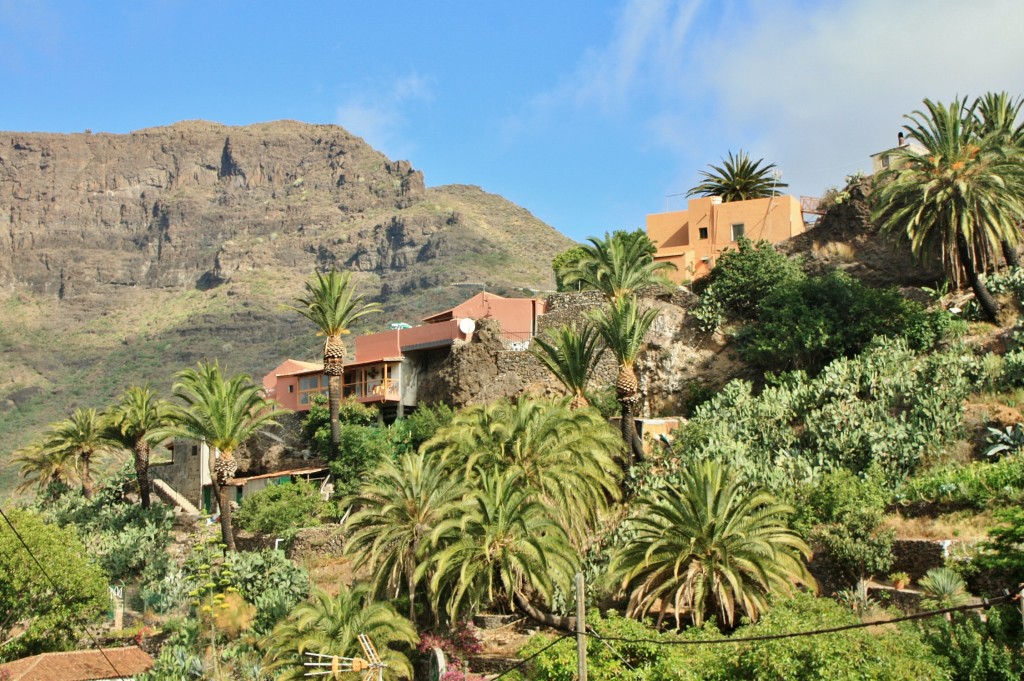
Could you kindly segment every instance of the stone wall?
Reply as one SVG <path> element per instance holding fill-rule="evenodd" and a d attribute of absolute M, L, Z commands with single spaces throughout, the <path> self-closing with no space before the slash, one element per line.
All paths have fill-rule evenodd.
<path fill-rule="evenodd" d="M 326 556 L 336 556 L 341 554 L 345 540 L 343 526 L 339 524 L 326 524 L 316 527 L 301 529 L 296 534 L 288 550 L 288 557 L 295 561 L 300 561 L 304 558 L 315 555 Z"/>
<path fill-rule="evenodd" d="M 889 573 L 906 572 L 915 582 L 924 577 L 928 570 L 944 566 L 947 553 L 947 548 L 952 542 L 948 540 L 930 540 L 898 539 L 893 542 L 893 563 Z"/>

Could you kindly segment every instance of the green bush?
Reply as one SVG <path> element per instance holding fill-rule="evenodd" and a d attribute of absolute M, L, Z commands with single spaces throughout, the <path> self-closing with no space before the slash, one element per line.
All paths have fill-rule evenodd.
<path fill-rule="evenodd" d="M 173 509 L 156 503 L 146 510 L 126 496 L 135 484 L 134 468 L 127 462 L 122 468 L 101 483 L 91 499 L 85 499 L 78 490 L 67 490 L 62 494 L 39 500 L 39 507 L 47 519 L 62 527 L 73 527 L 89 553 L 102 567 L 111 581 L 128 579 L 145 573 L 146 578 L 158 578 L 164 574 L 169 563 L 166 547 L 170 544 L 174 516 Z"/>
<path fill-rule="evenodd" d="M 804 276 L 797 262 L 776 251 L 768 241 L 753 242 L 745 238 L 738 240 L 737 250 L 729 250 L 721 254 L 714 268 L 709 275 L 695 283 L 695 289 L 702 293 L 701 301 L 695 314 L 708 316 L 708 321 L 714 318 L 707 313 L 720 311 L 737 318 L 750 320 L 757 318 L 761 302 L 781 287 L 802 280 Z"/>
<path fill-rule="evenodd" d="M 109 604 L 106 579 L 101 568 L 87 553 L 73 530 L 46 522 L 38 513 L 13 509 L 7 515 L 21 537 L 57 587 L 56 591 L 27 552 L 19 539 L 6 523 L 0 523 L 0 662 L 45 652 L 72 648 L 85 627 L 98 621 Z"/>
<path fill-rule="evenodd" d="M 574 263 L 587 253 L 586 249 L 580 245 L 571 247 L 555 256 L 552 262 L 552 268 L 556 285 L 556 290 L 561 292 L 566 291 L 575 290 L 575 287 L 568 287 L 564 282 L 562 272 L 564 268 L 570 264 Z"/>
<path fill-rule="evenodd" d="M 879 473 L 862 478 L 843 468 L 826 474 L 818 483 L 796 490 L 793 503 L 797 510 L 793 527 L 806 536 L 816 551 L 824 550 L 843 572 L 846 581 L 850 584 L 871 576 L 884 574 L 892 565 L 893 530 L 885 531 L 880 529 L 889 496 L 881 484 Z"/>
<path fill-rule="evenodd" d="M 1009 456 L 994 462 L 976 461 L 966 464 L 953 463 L 938 467 L 908 481 L 896 490 L 895 501 L 908 506 L 930 506 L 933 510 L 982 509 L 1024 503 L 1024 458 L 1017 456 Z"/>
<path fill-rule="evenodd" d="M 291 536 L 295 530 L 320 524 L 319 516 L 324 512 L 324 503 L 317 487 L 304 479 L 280 484 L 272 484 L 250 495 L 245 496 L 235 516 L 235 521 L 240 528 L 256 532 L 281 536 Z"/>
<path fill-rule="evenodd" d="M 689 629 L 682 633 L 662 633 L 650 626 L 610 613 L 605 617 L 588 613 L 588 622 L 599 636 L 608 637 L 607 645 L 595 636 L 587 639 L 588 672 L 591 678 L 632 681 L 765 680 L 908 681 L 949 679 L 949 672 L 913 625 L 874 630 L 857 629 L 818 636 L 792 638 L 741 644 L 681 645 L 677 642 L 724 638 L 712 624 Z M 801 593 L 787 600 L 778 600 L 760 621 L 743 625 L 731 634 L 737 638 L 787 633 L 847 625 L 858 622 L 855 615 L 832 600 Z M 572 640 L 565 640 L 535 657 L 519 678 L 535 681 L 571 681 L 576 676 L 576 653 Z M 535 635 L 519 653 L 520 657 L 531 655 L 552 642 L 550 636 Z M 613 637 L 651 640 L 637 643 L 614 641 Z"/>
<path fill-rule="evenodd" d="M 780 495 L 793 486 L 810 483 L 832 468 L 844 467 L 861 474 L 877 463 L 891 488 L 934 458 L 961 435 L 962 403 L 973 387 L 969 364 L 959 350 L 921 356 L 909 349 L 905 340 L 879 339 L 856 358 L 835 360 L 814 379 L 799 371 L 774 376 L 758 395 L 749 381 L 732 381 L 712 398 L 696 407 L 691 418 L 678 429 L 669 455 L 650 464 L 651 474 L 639 470 L 635 486 L 660 485 L 659 476 L 671 473 L 673 467 L 713 457 L 728 463 L 753 481 Z"/>
<path fill-rule="evenodd" d="M 771 371 L 799 369 L 815 374 L 833 359 L 856 355 L 876 336 L 904 337 L 911 348 L 917 350 L 930 349 L 949 334 L 953 323 L 947 312 L 929 312 L 922 306 L 901 296 L 895 289 L 875 289 L 867 287 L 842 272 L 833 272 L 824 276 L 790 280 L 779 285 L 761 300 L 756 312 L 757 322 L 746 326 L 739 337 L 743 359 L 760 370 Z"/>
<path fill-rule="evenodd" d="M 936 655 L 944 658 L 952 674 L 951 681 L 1016 681 L 1024 677 L 1024 657 L 1021 652 L 1023 639 L 1021 635 L 1020 614 L 1011 605 L 988 609 L 984 622 L 976 613 L 954 613 L 949 621 L 941 617 L 931 618 L 923 623 L 924 638 Z"/>

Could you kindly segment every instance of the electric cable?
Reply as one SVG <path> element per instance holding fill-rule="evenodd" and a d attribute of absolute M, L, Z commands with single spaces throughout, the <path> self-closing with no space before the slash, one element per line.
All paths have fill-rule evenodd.
<path fill-rule="evenodd" d="M 572 636 L 565 635 L 555 640 L 536 652 L 525 658 L 512 667 L 506 670 L 490 681 L 496 681 L 502 677 L 518 669 L 534 658 L 560 642 L 567 639 L 572 638 Z"/>
<path fill-rule="evenodd" d="M 626 643 L 644 643 L 662 645 L 704 645 L 711 644 L 757 642 L 821 635 L 862 628 L 873 627 L 913 620 L 925 619 L 939 615 L 976 609 L 986 609 L 1001 602 L 1013 600 L 1011 596 L 1005 595 L 990 599 L 984 599 L 982 603 L 957 606 L 912 614 L 884 620 L 857 623 L 815 630 L 755 636 L 713 639 L 689 640 L 665 640 L 608 636 L 602 637 L 595 633 L 585 632 L 589 636 L 595 636 L 606 641 Z"/>
<path fill-rule="evenodd" d="M 69 600 L 63 597 L 59 588 L 53 578 L 47 573 L 38 559 L 2 508 L 0 506 L 0 514 L 31 558 L 37 567 L 39 571 L 49 583 L 54 592 L 54 594 L 62 603 L 66 607 L 70 609 L 71 604 Z M 113 672 L 119 677 L 125 677 L 126 675 L 120 673 L 112 661 L 107 655 L 93 634 L 89 631 L 88 627 L 84 627 L 85 632 L 91 640 L 94 646 L 108 664 Z"/>

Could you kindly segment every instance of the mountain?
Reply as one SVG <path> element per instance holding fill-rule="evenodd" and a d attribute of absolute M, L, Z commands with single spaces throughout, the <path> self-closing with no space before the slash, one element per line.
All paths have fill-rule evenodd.
<path fill-rule="evenodd" d="M 166 394 L 174 372 L 204 358 L 217 359 L 229 369 L 261 376 L 286 356 L 315 359 L 321 345 L 306 322 L 284 308 L 316 267 L 352 270 L 360 290 L 386 308 L 361 330 L 374 331 L 393 321 L 415 322 L 426 313 L 446 308 L 482 288 L 512 296 L 553 287 L 549 261 L 573 242 L 516 205 L 472 186 L 427 187 L 422 173 L 405 161 L 392 161 L 340 127 L 283 121 L 234 128 L 198 120 L 125 134 L 0 133 L 0 362 L 0 457 L 29 440 L 42 426 L 80 406 L 104 406 L 129 385 L 147 383 Z M 0 490 L 11 480 L 11 470 L 0 475 Z"/>

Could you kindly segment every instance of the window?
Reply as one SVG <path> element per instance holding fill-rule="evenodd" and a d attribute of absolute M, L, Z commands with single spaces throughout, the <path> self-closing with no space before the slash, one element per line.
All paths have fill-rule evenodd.
<path fill-rule="evenodd" d="M 295 386 L 290 384 L 289 386 L 288 384 L 288 392 L 290 393 L 294 393 L 294 390 Z"/>
<path fill-rule="evenodd" d="M 708 227 L 699 227 L 698 230 L 698 235 L 699 239 L 703 240 L 708 238 Z"/>
<path fill-rule="evenodd" d="M 298 404 L 304 406 L 310 404 L 312 397 L 326 391 L 329 378 L 325 375 L 314 375 L 310 376 L 300 377 L 299 382 L 299 393 Z"/>
<path fill-rule="evenodd" d="M 197 456 L 198 454 L 198 445 L 192 445 L 191 448 L 191 455 L 193 456 Z"/>
<path fill-rule="evenodd" d="M 881 164 L 883 168 L 888 168 L 890 165 L 890 160 L 889 155 L 884 155 L 881 159 Z"/>
<path fill-rule="evenodd" d="M 744 236 L 744 224 L 739 223 L 731 225 L 731 241 L 735 242 Z"/>

